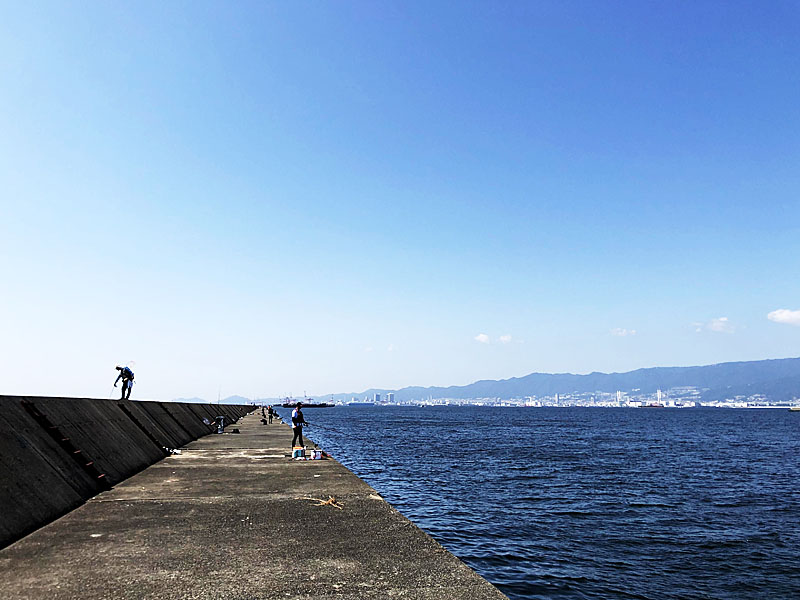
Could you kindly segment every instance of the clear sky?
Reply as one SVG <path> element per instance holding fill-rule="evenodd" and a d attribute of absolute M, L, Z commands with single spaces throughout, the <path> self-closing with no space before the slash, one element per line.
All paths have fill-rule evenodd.
<path fill-rule="evenodd" d="M 117 363 L 135 362 L 135 398 L 301 395 L 420 385 L 451 385 L 544 372 L 590 372 L 800 356 L 800 2 L 606 1 L 424 2 L 4 2 L 0 8 L 0 393 L 109 397 Z"/>

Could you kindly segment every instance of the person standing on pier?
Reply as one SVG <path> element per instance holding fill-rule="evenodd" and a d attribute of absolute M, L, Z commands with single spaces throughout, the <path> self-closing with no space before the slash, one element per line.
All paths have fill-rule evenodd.
<path fill-rule="evenodd" d="M 129 399 L 131 392 L 134 378 L 134 374 L 130 368 L 126 366 L 125 367 L 119 366 L 114 367 L 120 372 L 113 386 L 117 388 L 117 383 L 121 378 L 122 380 L 121 400 Z"/>
<path fill-rule="evenodd" d="M 273 419 L 274 411 L 271 405 L 269 405 L 268 408 L 267 412 L 268 418 L 268 423 L 271 424 Z"/>
<path fill-rule="evenodd" d="M 304 418 L 301 408 L 303 403 L 297 402 L 296 406 L 292 413 L 291 417 L 294 436 L 292 442 L 292 447 L 295 447 L 299 438 L 299 445 L 304 447 L 304 443 L 302 435 L 303 424 L 308 425 Z"/>

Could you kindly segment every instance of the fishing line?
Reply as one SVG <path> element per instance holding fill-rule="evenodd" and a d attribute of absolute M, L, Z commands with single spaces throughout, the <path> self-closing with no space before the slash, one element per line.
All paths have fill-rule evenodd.
<path fill-rule="evenodd" d="M 314 427 L 332 432 L 342 436 L 346 436 L 346 433 L 334 427 L 319 425 L 315 423 L 313 424 L 307 424 L 306 427 Z M 284 417 L 278 416 L 282 421 L 282 422 L 292 427 L 291 416 Z M 277 409 L 275 409 L 277 415 Z M 287 408 L 283 410 L 288 410 Z"/>
<path fill-rule="evenodd" d="M 314 424 L 310 424 L 309 426 L 313 427 L 317 427 L 321 429 L 330 431 L 336 433 L 340 435 L 347 435 L 343 432 L 333 427 Z"/>

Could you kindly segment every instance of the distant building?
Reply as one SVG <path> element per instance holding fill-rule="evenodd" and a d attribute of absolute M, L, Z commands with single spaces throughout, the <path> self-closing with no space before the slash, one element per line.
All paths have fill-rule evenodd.
<path fill-rule="evenodd" d="M 379 401 L 380 403 L 381 396 L 379 393 L 375 393 L 374 396 L 374 402 L 378 403 Z"/>
<path fill-rule="evenodd" d="M 386 401 L 389 403 L 393 403 L 395 398 L 395 394 L 393 393 L 387 393 L 386 396 Z"/>

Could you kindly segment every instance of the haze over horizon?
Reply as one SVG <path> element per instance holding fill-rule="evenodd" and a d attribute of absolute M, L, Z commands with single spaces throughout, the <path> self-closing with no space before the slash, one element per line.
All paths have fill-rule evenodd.
<path fill-rule="evenodd" d="M 652 366 L 686 366 L 800 356 L 800 282 L 795 274 L 800 252 L 800 82 L 798 78 L 800 5 L 795 2 L 676 2 L 662 5 L 631 0 L 613 3 L 545 2 L 270 3 L 176 2 L 82 7 L 56 2 L 8 3 L 0 8 L 0 209 L 0 394 L 109 397 L 117 363 L 135 362 L 134 398 L 264 397 L 468 383 L 538 373 L 624 372 Z"/>

